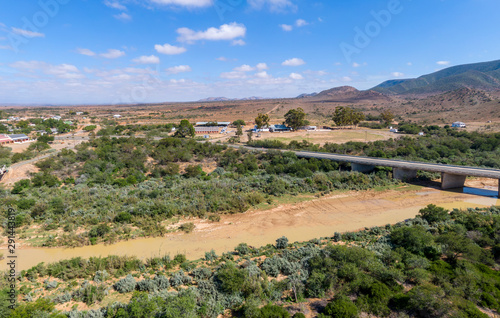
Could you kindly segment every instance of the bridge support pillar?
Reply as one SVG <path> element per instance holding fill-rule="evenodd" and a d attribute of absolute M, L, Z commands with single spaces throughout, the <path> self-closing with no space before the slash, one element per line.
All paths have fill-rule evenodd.
<path fill-rule="evenodd" d="M 374 171 L 375 167 L 375 166 L 359 164 L 356 163 L 352 163 L 351 165 L 352 171 L 355 171 L 364 173 L 368 173 Z"/>
<path fill-rule="evenodd" d="M 417 176 L 417 170 L 406 169 L 400 168 L 393 168 L 393 177 L 394 179 L 403 180 L 403 181 L 415 179 Z"/>
<path fill-rule="evenodd" d="M 464 187 L 466 176 L 462 175 L 457 175 L 446 173 L 442 173 L 441 182 L 441 188 L 444 189 L 448 189 L 459 188 Z"/>

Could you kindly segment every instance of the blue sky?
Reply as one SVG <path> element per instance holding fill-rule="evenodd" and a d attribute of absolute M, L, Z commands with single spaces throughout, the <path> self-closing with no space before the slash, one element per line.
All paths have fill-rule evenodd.
<path fill-rule="evenodd" d="M 290 97 L 349 84 L 359 89 L 368 89 L 387 79 L 417 77 L 449 66 L 500 59 L 500 2 L 496 0 L 343 0 L 104 0 L 26 0 L 22 1 L 3 1 L 0 5 L 0 104 L 70 104 L 137 103 L 173 101 L 192 101 L 211 96 L 238 98 L 251 96 L 274 97 Z"/>

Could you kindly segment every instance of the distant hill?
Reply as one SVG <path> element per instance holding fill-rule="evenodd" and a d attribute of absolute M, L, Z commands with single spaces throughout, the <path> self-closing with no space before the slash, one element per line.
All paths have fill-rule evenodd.
<path fill-rule="evenodd" d="M 414 79 L 403 79 L 386 81 L 371 90 L 390 95 L 405 95 L 409 94 L 420 95 L 425 95 L 441 93 L 466 88 L 489 91 L 500 90 L 500 60 L 495 61 L 462 65 L 451 67 Z"/>
<path fill-rule="evenodd" d="M 319 93 L 315 92 L 313 93 L 309 93 L 311 94 L 305 93 L 301 94 L 295 98 L 300 98 L 313 97 L 317 95 Z"/>
<path fill-rule="evenodd" d="M 331 89 L 325 90 L 313 96 L 314 100 L 334 101 L 343 102 L 355 102 L 365 100 L 370 100 L 374 101 L 379 100 L 385 100 L 389 101 L 391 99 L 382 93 L 376 91 L 370 90 L 364 91 L 360 91 L 353 87 L 349 86 L 342 86 L 340 87 L 336 87 Z"/>
<path fill-rule="evenodd" d="M 198 102 L 206 102 L 225 101 L 235 101 L 239 100 L 243 101 L 252 100 L 258 100 L 267 99 L 263 97 L 252 96 L 250 97 L 243 98 L 239 99 L 235 98 L 232 99 L 224 97 L 211 97 L 199 100 Z"/>

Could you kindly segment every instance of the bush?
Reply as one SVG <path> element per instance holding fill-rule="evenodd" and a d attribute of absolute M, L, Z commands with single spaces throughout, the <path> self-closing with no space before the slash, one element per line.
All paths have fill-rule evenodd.
<path fill-rule="evenodd" d="M 248 243 L 240 243 L 235 249 L 236 253 L 237 251 L 239 255 L 243 256 L 248 254 L 251 253 L 251 249 L 250 248 L 247 244 Z"/>
<path fill-rule="evenodd" d="M 191 233 L 195 228 L 195 226 L 193 222 L 188 222 L 190 223 L 185 223 L 179 226 L 179 230 L 184 231 L 186 233 Z"/>
<path fill-rule="evenodd" d="M 114 286 L 115 290 L 116 290 L 120 293 L 126 293 L 131 292 L 136 289 L 136 284 L 137 284 L 133 276 L 129 274 L 124 278 L 118 281 Z"/>
<path fill-rule="evenodd" d="M 282 237 L 277 239 L 276 242 L 276 248 L 281 249 L 285 249 L 288 245 L 288 239 L 284 236 Z"/>
<path fill-rule="evenodd" d="M 130 213 L 126 212 L 121 212 L 115 217 L 114 221 L 118 223 L 130 223 L 132 217 Z"/>
<path fill-rule="evenodd" d="M 345 296 L 337 296 L 334 300 L 327 305 L 325 309 L 325 313 L 328 317 L 343 318 L 354 318 L 358 317 L 358 310 L 356 306 L 350 299 Z"/>
<path fill-rule="evenodd" d="M 50 290 L 50 289 L 54 289 L 58 287 L 58 282 L 56 281 L 49 281 L 48 279 L 44 281 L 44 285 L 45 289 Z"/>
<path fill-rule="evenodd" d="M 226 263 L 218 270 L 216 274 L 216 278 L 222 291 L 228 293 L 235 293 L 241 291 L 242 287 L 244 284 L 246 279 L 246 275 L 244 271 L 240 269 L 238 269 L 234 263 Z"/>
<path fill-rule="evenodd" d="M 282 307 L 270 304 L 267 304 L 267 305 L 261 308 L 258 317 L 261 318 L 288 318 L 291 316 L 290 315 L 287 310 Z"/>
<path fill-rule="evenodd" d="M 437 207 L 436 205 L 432 204 L 431 204 L 426 207 L 420 210 L 419 212 L 419 216 L 423 219 L 430 223 L 434 223 L 441 222 L 448 220 L 450 217 L 447 210 L 441 207 Z"/>
<path fill-rule="evenodd" d="M 333 241 L 335 242 L 339 242 L 342 241 L 342 234 L 338 232 L 335 232 L 333 237 Z"/>

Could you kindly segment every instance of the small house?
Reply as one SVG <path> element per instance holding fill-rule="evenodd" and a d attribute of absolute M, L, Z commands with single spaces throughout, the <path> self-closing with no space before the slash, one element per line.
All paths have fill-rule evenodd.
<path fill-rule="evenodd" d="M 253 129 L 250 131 L 255 132 L 269 132 L 270 130 L 270 128 L 266 126 L 259 129 L 259 127 L 258 129 L 256 124 Z"/>
<path fill-rule="evenodd" d="M 457 128 L 466 128 L 466 124 L 462 122 L 454 122 L 453 124 L 452 122 L 452 127 Z"/>
<path fill-rule="evenodd" d="M 118 119 L 122 117 L 122 115 L 117 114 L 112 116 L 114 117 L 112 118 Z"/>
<path fill-rule="evenodd" d="M 269 131 L 272 132 L 287 132 L 293 130 L 285 125 L 280 124 L 278 125 L 272 125 L 269 127 Z"/>
<path fill-rule="evenodd" d="M 220 127 L 212 127 L 206 126 L 203 126 L 199 127 L 194 127 L 196 135 L 197 134 L 217 134 L 221 131 Z"/>
<path fill-rule="evenodd" d="M 8 137 L 13 140 L 14 143 L 21 143 L 29 141 L 29 137 L 27 135 L 23 134 L 12 134 L 14 135 L 9 135 Z"/>
<path fill-rule="evenodd" d="M 6 135 L 0 134 L 0 145 L 13 143 L 14 142 L 10 137 Z"/>

